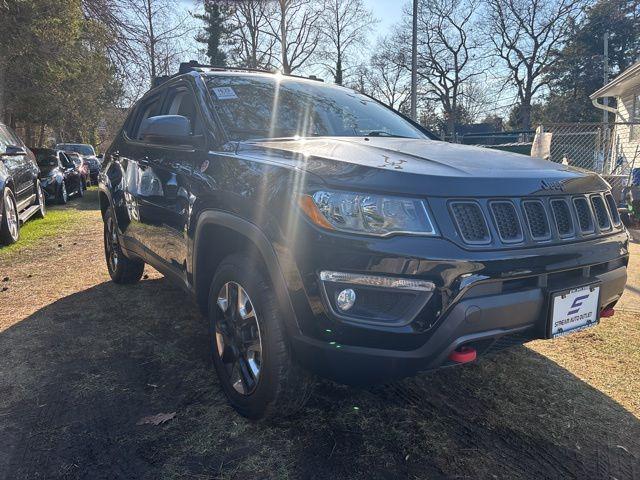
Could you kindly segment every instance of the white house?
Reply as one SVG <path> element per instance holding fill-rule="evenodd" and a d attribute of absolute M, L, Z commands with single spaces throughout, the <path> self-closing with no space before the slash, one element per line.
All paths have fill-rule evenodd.
<path fill-rule="evenodd" d="M 629 166 L 635 158 L 635 167 L 640 167 L 640 60 L 618 75 L 615 79 L 592 94 L 590 97 L 595 107 L 613 113 L 617 124 L 614 131 L 613 158 L 623 159 Z M 612 97 L 616 99 L 615 107 L 603 104 L 603 99 Z"/>

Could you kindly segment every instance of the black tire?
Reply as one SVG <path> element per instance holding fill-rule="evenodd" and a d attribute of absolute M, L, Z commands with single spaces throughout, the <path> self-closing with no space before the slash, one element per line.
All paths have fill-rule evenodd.
<path fill-rule="evenodd" d="M 84 182 L 81 180 L 79 180 L 79 183 L 77 191 L 77 196 L 80 198 L 84 197 L 84 189 L 85 191 Z"/>
<path fill-rule="evenodd" d="M 2 210 L 2 219 L 0 223 L 0 243 L 4 245 L 12 244 L 18 241 L 20 233 L 20 222 L 18 214 L 16 201 L 12 191 L 7 186 L 4 190 L 2 197 L 2 203 L 0 207 Z"/>
<path fill-rule="evenodd" d="M 46 214 L 46 202 L 45 195 L 39 180 L 38 179 L 36 186 L 37 196 L 37 200 L 39 208 L 37 215 L 40 218 L 45 218 Z"/>
<path fill-rule="evenodd" d="M 214 365 L 223 390 L 230 403 L 237 412 L 246 417 L 255 420 L 274 420 L 292 415 L 303 408 L 313 389 L 313 378 L 309 373 L 293 362 L 282 318 L 284 313 L 279 307 L 274 291 L 266 276 L 257 265 L 244 255 L 234 254 L 223 259 L 215 274 L 210 287 L 208 312 L 211 336 L 211 349 Z M 218 305 L 218 297 L 224 286 L 234 284 L 242 288 L 249 301 L 249 309 L 254 315 L 259 334 L 260 347 L 260 365 L 259 374 L 251 389 L 246 388 L 247 384 L 243 379 L 241 388 L 246 391 L 242 394 L 232 385 L 233 365 L 240 364 L 240 360 L 233 360 L 233 347 L 221 347 L 223 354 L 219 354 L 219 345 L 216 332 L 222 332 L 223 326 L 228 325 L 223 309 Z M 238 373 L 238 378 L 253 377 L 247 368 L 247 356 L 240 354 L 237 358 L 244 358 L 244 368 L 245 375 Z M 242 344 L 247 341 L 245 336 L 236 334 L 235 338 L 242 338 Z M 222 336 L 221 343 L 226 344 L 226 337 Z"/>
<path fill-rule="evenodd" d="M 119 240 L 116 228 L 115 219 L 111 210 L 108 208 L 104 218 L 104 243 L 105 257 L 109 274 L 114 282 L 118 284 L 136 284 L 141 278 L 144 271 L 145 263 L 139 260 L 131 259 L 125 256 L 122 251 L 119 244 Z"/>
<path fill-rule="evenodd" d="M 68 192 L 65 181 L 62 181 L 61 184 L 58 189 L 57 199 L 57 203 L 63 205 L 67 203 L 68 203 Z"/>

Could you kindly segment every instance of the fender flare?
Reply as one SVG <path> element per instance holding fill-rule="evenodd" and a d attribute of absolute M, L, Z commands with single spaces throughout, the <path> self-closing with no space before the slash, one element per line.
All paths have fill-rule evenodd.
<path fill-rule="evenodd" d="M 285 324 L 289 333 L 295 335 L 300 333 L 300 331 L 285 279 L 281 269 L 275 250 L 265 233 L 255 224 L 247 220 L 227 212 L 208 209 L 199 214 L 195 230 L 193 251 L 191 256 L 192 266 L 193 291 L 199 303 L 198 290 L 204 286 L 198 285 L 197 261 L 200 249 L 205 247 L 201 245 L 202 231 L 208 224 L 226 228 L 236 232 L 250 240 L 256 247 L 261 256 L 274 289 L 279 305 L 284 309 L 285 317 Z M 204 289 L 208 296 L 209 285 L 205 285 Z"/>

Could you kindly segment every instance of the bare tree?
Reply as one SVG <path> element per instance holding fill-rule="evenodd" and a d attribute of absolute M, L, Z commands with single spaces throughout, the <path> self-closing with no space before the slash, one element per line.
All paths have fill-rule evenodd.
<path fill-rule="evenodd" d="M 476 29 L 474 23 L 479 2 L 478 0 L 420 0 L 418 20 L 418 74 L 421 79 L 423 100 L 436 101 L 440 104 L 447 124 L 447 132 L 453 135 L 460 116 L 463 86 L 484 73 L 485 67 L 482 63 L 483 56 L 480 39 L 474 33 Z M 404 65 L 409 65 L 409 59 L 405 57 Z"/>
<path fill-rule="evenodd" d="M 389 41 L 385 39 L 380 41 L 375 49 L 378 52 L 371 57 L 368 81 L 370 88 L 370 94 L 375 98 L 396 110 L 404 110 L 410 98 L 411 89 L 410 76 L 408 71 L 402 63 L 401 55 Z"/>
<path fill-rule="evenodd" d="M 570 31 L 567 24 L 579 11 L 585 0 L 488 0 L 488 6 L 491 23 L 490 37 L 497 53 L 504 63 L 508 72 L 508 81 L 516 87 L 520 110 L 520 128 L 530 129 L 531 108 L 533 97 L 551 80 L 545 74 L 558 58 L 553 52 L 566 38 Z"/>
<path fill-rule="evenodd" d="M 237 65 L 250 68 L 267 69 L 273 67 L 276 42 L 276 38 L 269 34 L 269 18 L 274 9 L 271 4 L 262 0 L 238 0 L 233 3 L 233 13 L 229 21 L 231 28 L 229 42 L 232 46 L 229 61 Z"/>
<path fill-rule="evenodd" d="M 176 0 L 129 0 L 130 14 L 136 25 L 132 30 L 132 39 L 141 54 L 139 65 L 145 70 L 151 81 L 161 75 L 167 75 L 171 73 L 171 68 L 179 59 L 184 50 L 181 41 L 187 38 L 188 32 L 187 23 L 189 19 L 188 13 L 176 18 L 175 12 L 179 11 Z"/>
<path fill-rule="evenodd" d="M 280 62 L 283 73 L 288 74 L 292 73 L 307 63 L 316 51 L 320 37 L 320 23 L 322 12 L 321 6 L 312 0 L 276 0 L 269 19 L 270 27 L 270 34 L 276 39 L 280 52 Z"/>
<path fill-rule="evenodd" d="M 86 18 L 93 20 L 105 26 L 114 39 L 109 46 L 110 57 L 126 84 L 128 96 L 134 99 L 144 90 L 145 80 L 150 80 L 159 75 L 168 74 L 186 48 L 185 43 L 189 38 L 190 16 L 179 4 L 179 0 L 82 0 L 83 11 Z"/>
<path fill-rule="evenodd" d="M 377 21 L 365 6 L 363 0 L 326 0 L 323 13 L 321 17 L 320 26 L 325 45 L 320 54 L 324 61 L 324 65 L 334 78 L 336 84 L 342 84 L 344 79 L 345 65 L 349 55 L 353 53 L 358 47 L 362 47 L 365 43 L 368 35 Z"/>

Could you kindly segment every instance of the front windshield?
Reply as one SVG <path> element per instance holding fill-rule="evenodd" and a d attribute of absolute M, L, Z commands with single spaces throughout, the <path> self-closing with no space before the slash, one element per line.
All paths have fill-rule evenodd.
<path fill-rule="evenodd" d="M 70 151 L 78 153 L 82 155 L 89 156 L 95 155 L 95 151 L 91 145 L 79 144 L 57 144 L 57 148 L 61 150 Z"/>
<path fill-rule="evenodd" d="M 208 76 L 208 85 L 219 117 L 227 133 L 232 140 L 241 140 L 261 138 L 325 136 L 345 136 L 349 137 L 382 136 L 416 138 L 428 138 L 424 134 L 401 116 L 368 97 L 350 89 L 325 85 L 319 82 L 299 80 L 276 76 L 237 75 L 229 76 Z"/>

